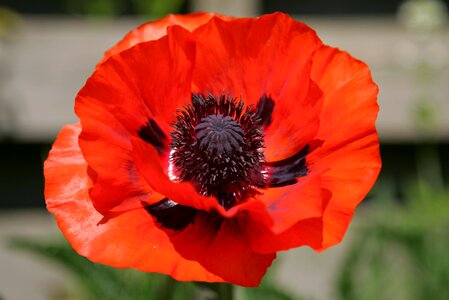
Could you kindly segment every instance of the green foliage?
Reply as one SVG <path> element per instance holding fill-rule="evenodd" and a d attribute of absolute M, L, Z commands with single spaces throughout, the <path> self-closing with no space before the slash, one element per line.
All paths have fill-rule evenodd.
<path fill-rule="evenodd" d="M 261 283 L 258 287 L 254 288 L 248 288 L 238 287 L 236 291 L 237 299 L 242 300 L 261 300 L 259 299 L 268 300 L 300 300 L 304 298 L 295 296 L 286 289 L 276 284 L 274 279 L 276 270 L 276 264 L 269 270 L 271 271 L 266 274 Z"/>
<path fill-rule="evenodd" d="M 185 0 L 65 0 L 65 5 L 68 12 L 74 14 L 82 14 L 94 17 L 98 16 L 107 17 L 112 17 L 120 15 L 123 13 L 131 13 L 145 16 L 149 18 L 155 18 L 162 17 L 170 13 L 175 13 L 179 12 Z"/>
<path fill-rule="evenodd" d="M 288 300 L 299 299 L 294 297 L 284 290 L 277 287 L 271 284 L 266 283 L 257 288 L 247 288 L 243 290 L 243 299 L 248 300 L 258 300 L 262 299 L 267 300 Z"/>
<path fill-rule="evenodd" d="M 100 16 L 107 17 L 116 16 L 120 14 L 124 8 L 123 1 L 119 0 L 65 0 L 68 13 L 77 14 L 84 14 L 90 16 Z"/>
<path fill-rule="evenodd" d="M 7 38 L 12 37 L 12 36 L 16 29 L 18 29 L 20 25 L 21 21 L 20 16 L 13 11 L 6 8 L 0 5 L 0 39 L 3 38 Z"/>
<path fill-rule="evenodd" d="M 158 17 L 162 17 L 170 13 L 174 13 L 180 11 L 181 8 L 185 0 L 154 0 L 150 1 L 146 0 L 133 0 L 133 3 L 139 13 L 151 18 Z"/>
<path fill-rule="evenodd" d="M 406 202 L 402 204 L 392 201 L 394 197 L 388 185 L 380 189 L 377 197 L 371 204 L 369 217 L 365 219 L 343 264 L 343 268 L 338 280 L 338 291 L 340 299 L 349 300 L 393 299 L 397 300 L 430 299 L 449 299 L 449 238 L 449 189 L 432 186 L 423 179 L 406 188 Z"/>

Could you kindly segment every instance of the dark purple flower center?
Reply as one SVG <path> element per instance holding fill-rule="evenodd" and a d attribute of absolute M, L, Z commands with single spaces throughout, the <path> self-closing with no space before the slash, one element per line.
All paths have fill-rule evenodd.
<path fill-rule="evenodd" d="M 174 174 L 179 180 L 191 182 L 201 194 L 216 197 L 224 207 L 229 208 L 255 194 L 256 192 L 252 186 L 252 182 L 260 181 L 262 176 L 260 169 L 264 161 L 263 150 L 263 134 L 261 126 L 258 122 L 255 111 L 249 107 L 245 107 L 243 102 L 226 96 L 217 97 L 213 96 L 193 95 L 191 104 L 186 105 L 179 113 L 173 127 L 171 147 L 171 162 L 174 166 Z"/>
<path fill-rule="evenodd" d="M 232 117 L 220 115 L 210 115 L 203 118 L 199 124 L 195 127 L 196 137 L 199 143 L 200 148 L 212 155 L 213 154 L 222 155 L 226 153 L 231 153 L 235 151 L 242 151 L 242 146 L 244 143 L 244 132 L 239 123 L 235 121 Z"/>

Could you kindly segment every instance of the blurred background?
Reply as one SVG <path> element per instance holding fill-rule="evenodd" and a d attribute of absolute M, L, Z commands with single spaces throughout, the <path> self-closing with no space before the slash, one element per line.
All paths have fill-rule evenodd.
<path fill-rule="evenodd" d="M 62 240 L 53 219 L 44 207 L 42 164 L 58 131 L 66 124 L 77 121 L 73 111 L 74 98 L 105 51 L 137 25 L 173 12 L 184 13 L 201 10 L 239 16 L 255 16 L 276 11 L 285 12 L 314 28 L 325 43 L 346 50 L 369 65 L 380 89 L 379 100 L 381 109 L 377 124 L 380 137 L 383 168 L 375 187 L 360 207 L 344 241 L 339 245 L 319 255 L 304 247 L 281 254 L 269 277 L 291 295 L 291 299 L 449 299 L 449 125 L 449 47 L 448 0 L 341 0 L 298 0 L 294 1 L 238 0 L 0 0 L 0 299 L 108 299 L 98 288 L 111 289 L 100 277 L 110 272 L 76 257 Z M 79 296 L 77 287 L 84 285 L 85 293 Z M 92 286 L 85 283 L 88 276 Z M 134 299 L 132 295 L 121 299 Z"/>

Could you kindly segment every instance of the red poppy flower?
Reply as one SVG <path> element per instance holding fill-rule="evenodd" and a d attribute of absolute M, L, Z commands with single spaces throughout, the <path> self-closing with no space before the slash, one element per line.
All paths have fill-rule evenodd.
<path fill-rule="evenodd" d="M 143 25 L 130 33 L 106 54 L 77 96 L 75 109 L 81 123 L 64 127 L 53 146 L 45 165 L 47 207 L 56 217 L 59 227 L 77 252 L 93 261 L 117 267 L 130 267 L 145 271 L 169 274 L 178 280 L 224 281 L 246 286 L 257 286 L 278 251 L 308 245 L 319 252 L 341 241 L 356 207 L 373 185 L 381 166 L 375 122 L 378 110 L 376 85 L 372 81 L 368 67 L 345 52 L 323 45 L 313 30 L 283 14 L 277 13 L 256 18 L 237 19 L 207 14 L 173 16 Z"/>

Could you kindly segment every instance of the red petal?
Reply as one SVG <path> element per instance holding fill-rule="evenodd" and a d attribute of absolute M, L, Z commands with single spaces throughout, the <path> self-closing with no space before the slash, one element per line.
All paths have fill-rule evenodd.
<path fill-rule="evenodd" d="M 268 190 L 261 198 L 267 206 L 267 210 L 273 220 L 272 224 L 252 216 L 253 223 L 246 230 L 254 250 L 263 253 L 267 253 L 307 245 L 319 251 L 341 242 L 356 207 L 371 188 L 377 177 L 381 166 L 378 139 L 375 127 L 375 122 L 378 110 L 376 85 L 372 81 L 368 67 L 345 53 L 328 47 L 324 47 L 315 53 L 312 75 L 324 93 L 324 99 L 319 132 L 317 138 L 323 141 L 323 145 L 315 149 L 306 157 L 309 173 L 295 185 Z"/>
<path fill-rule="evenodd" d="M 170 122 L 174 120 L 174 114 L 175 110 L 191 100 L 190 84 L 192 67 L 195 55 L 195 44 L 190 33 L 178 26 L 168 28 L 168 35 L 157 41 L 152 41 L 138 44 L 134 47 L 114 56 L 97 68 L 93 75 L 87 80 L 86 84 L 79 93 L 76 100 L 76 111 L 85 129 L 83 117 L 91 119 L 108 113 L 114 117 L 129 131 L 134 133 L 147 122 L 150 117 L 154 118 L 164 131 L 169 132 Z M 94 115 L 96 111 L 98 115 Z"/>
<path fill-rule="evenodd" d="M 80 145 L 91 170 L 89 174 L 95 179 L 91 195 L 96 208 L 102 213 L 106 213 L 126 201 L 137 203 L 141 201 L 154 202 L 147 197 L 152 191 L 136 170 L 131 153 L 131 138 L 137 135 L 138 130 L 147 123 L 149 118 L 153 119 L 166 134 L 165 145 L 168 141 L 170 123 L 173 119 L 175 109 L 190 99 L 190 78 L 195 49 L 188 32 L 179 27 L 170 27 L 168 35 L 157 41 L 142 43 L 113 57 L 97 68 L 78 95 L 76 101 L 76 111 L 80 118 L 83 128 L 80 138 Z"/>
<path fill-rule="evenodd" d="M 315 54 L 312 72 L 312 77 L 318 84 L 323 91 L 325 96 L 321 116 L 322 121 L 318 138 L 324 141 L 323 146 L 310 154 L 307 158 L 310 164 L 312 172 L 320 172 L 325 171 L 322 176 L 322 187 L 331 191 L 332 195 L 323 217 L 323 245 L 316 250 L 323 250 L 341 241 L 356 207 L 366 195 L 376 180 L 381 167 L 378 136 L 375 127 L 375 121 L 378 113 L 377 96 L 378 88 L 372 80 L 369 68 L 363 63 L 353 58 L 347 53 L 328 47 L 324 47 Z"/>
<path fill-rule="evenodd" d="M 323 91 L 325 96 L 321 118 L 326 121 L 321 124 L 318 138 L 325 140 L 325 145 L 332 144 L 340 144 L 344 141 L 371 134 L 376 133 L 375 124 L 379 108 L 376 100 L 377 98 L 378 89 L 376 85 L 372 80 L 369 69 L 364 63 L 353 58 L 349 54 L 330 47 L 323 47 L 315 54 L 312 71 L 312 77 L 318 84 Z"/>
<path fill-rule="evenodd" d="M 381 166 L 378 137 L 374 126 L 378 110 L 377 99 L 377 87 L 373 82 L 368 68 L 365 64 L 354 59 L 346 53 L 328 47 L 324 47 L 315 54 L 312 70 L 313 79 L 318 83 L 324 94 L 324 100 L 319 134 L 317 138 L 324 141 L 323 145 L 308 155 L 309 177 L 319 172 L 321 179 L 321 187 L 331 192 L 329 201 L 323 213 L 322 236 L 322 244 L 312 243 L 306 243 L 315 249 L 321 251 L 341 241 L 345 233 L 356 207 L 369 191 L 377 178 Z M 317 224 L 311 223 L 310 228 L 298 224 L 283 234 L 278 238 L 292 239 L 290 234 L 296 231 L 298 235 L 308 231 L 317 232 Z M 272 251 L 274 247 L 265 247 L 264 251 Z M 288 248 L 292 246 L 291 242 L 287 244 Z"/>
<path fill-rule="evenodd" d="M 67 125 L 60 133 L 44 166 L 46 180 L 45 195 L 48 210 L 55 215 L 58 225 L 75 250 L 80 254 L 95 262 L 106 264 L 119 268 L 130 267 L 149 272 L 157 272 L 171 275 L 178 280 L 185 281 L 192 280 L 216 282 L 224 280 L 206 269 L 197 262 L 185 259 L 175 250 L 166 233 L 158 228 L 154 223 L 152 217 L 142 208 L 129 211 L 105 221 L 102 215 L 96 211 L 89 198 L 88 191 L 92 184 L 87 173 L 87 165 L 83 157 L 77 142 L 78 136 L 81 130 L 80 125 Z"/>
<path fill-rule="evenodd" d="M 232 283 L 245 286 L 258 286 L 267 269 L 271 264 L 276 255 L 275 253 L 263 254 L 256 253 L 251 250 L 249 241 L 247 237 L 242 231 L 244 225 L 240 224 L 239 219 L 226 219 L 220 224 L 216 217 L 212 215 L 203 214 L 196 219 L 194 224 L 191 225 L 178 235 L 172 237 L 172 241 L 176 249 L 186 258 L 200 262 L 206 269 L 218 275 L 225 280 Z"/>
<path fill-rule="evenodd" d="M 265 129 L 265 144 L 266 148 L 264 152 L 267 161 L 277 161 L 285 159 L 294 155 L 304 147 L 311 140 L 315 137 L 318 131 L 320 122 L 320 112 L 322 104 L 322 93 L 318 86 L 311 81 L 304 79 L 295 84 L 290 85 L 291 89 L 285 92 L 277 103 L 283 103 L 276 106 L 273 112 L 272 123 L 269 127 Z"/>
<path fill-rule="evenodd" d="M 168 26 L 178 25 L 190 31 L 192 31 L 198 27 L 208 22 L 213 16 L 225 19 L 231 19 L 231 17 L 222 16 L 217 14 L 209 13 L 199 12 L 197 13 L 182 15 L 175 15 L 171 14 L 164 18 L 154 21 L 148 22 L 131 31 L 116 45 L 104 53 L 104 56 L 97 66 L 101 64 L 112 56 L 130 48 L 139 43 L 156 40 L 166 35 Z"/>
<path fill-rule="evenodd" d="M 271 253 L 292 248 L 306 245 L 314 248 L 321 247 L 323 239 L 323 214 L 329 202 L 331 193 L 322 188 L 320 173 L 307 176 L 294 185 L 266 190 L 260 198 L 264 204 L 263 207 L 255 205 L 246 208 L 246 212 L 247 221 L 243 224 L 247 225 L 242 229 L 250 241 L 252 249 L 259 253 Z"/>
<path fill-rule="evenodd" d="M 314 218 L 321 218 L 329 200 L 328 191 L 322 189 L 322 186 L 320 174 L 310 174 L 302 179 L 296 184 L 278 188 L 272 188 L 263 192 L 263 194 L 260 198 L 263 203 L 267 206 L 267 211 L 273 220 L 273 224 L 270 229 L 275 234 L 281 233 L 291 227 L 299 221 Z"/>
<path fill-rule="evenodd" d="M 352 218 L 355 208 L 363 199 L 371 188 L 377 178 L 380 170 L 381 164 L 379 153 L 379 144 L 376 132 L 350 141 L 346 141 L 334 148 L 330 146 L 311 154 L 310 159 L 313 169 L 319 172 L 326 170 L 322 176 L 322 187 L 332 191 L 332 196 L 326 209 L 323 216 L 324 224 L 323 245 L 316 250 L 323 250 L 341 241 Z"/>
<path fill-rule="evenodd" d="M 319 249 L 322 245 L 323 241 L 323 219 L 321 218 L 313 218 L 301 220 L 283 232 L 277 234 L 272 231 L 264 224 L 253 219 L 244 230 L 245 234 L 249 237 L 252 247 L 257 253 L 271 253 L 274 251 L 284 250 L 301 246 L 309 246 L 315 249 Z"/>
<path fill-rule="evenodd" d="M 154 190 L 168 198 L 180 204 L 196 208 L 200 210 L 210 211 L 213 208 L 218 211 L 224 211 L 223 207 L 220 206 L 215 198 L 202 196 L 198 194 L 193 186 L 187 182 L 176 183 L 170 180 L 167 173 L 158 156 L 155 148 L 142 141 L 138 138 L 133 138 L 133 155 L 134 161 L 140 173 L 147 181 L 147 182 Z"/>
<path fill-rule="evenodd" d="M 310 70 L 312 55 L 322 44 L 313 30 L 301 23 L 295 21 L 285 14 L 276 13 L 255 19 L 238 19 L 227 22 L 214 17 L 210 22 L 194 31 L 198 41 L 197 56 L 193 77 L 193 91 L 205 94 L 211 93 L 217 95 L 228 94 L 234 97 L 240 97 L 248 104 L 256 104 L 263 95 L 271 96 L 275 103 L 271 125 L 266 132 L 266 156 L 268 161 L 280 160 L 292 155 L 299 150 L 316 134 L 319 124 L 319 113 L 321 106 L 321 91 L 310 79 Z"/>

